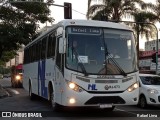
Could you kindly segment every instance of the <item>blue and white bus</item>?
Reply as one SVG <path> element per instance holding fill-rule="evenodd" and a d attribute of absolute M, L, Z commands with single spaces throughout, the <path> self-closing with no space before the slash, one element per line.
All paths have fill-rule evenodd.
<path fill-rule="evenodd" d="M 56 111 L 64 106 L 75 107 L 96 107 L 108 109 L 113 110 L 115 106 L 120 105 L 136 105 L 138 102 L 139 87 L 138 78 L 137 55 L 135 45 L 135 39 L 132 31 L 128 26 L 117 23 L 97 21 L 87 20 L 75 20 L 64 20 L 60 22 L 55 25 L 49 30 L 42 34 L 37 38 L 26 46 L 24 52 L 24 76 L 23 85 L 25 89 L 29 91 L 29 95 L 32 100 L 36 94 L 37 95 L 49 100 Z M 118 57 L 113 57 L 112 52 L 116 49 Z M 76 42 L 76 46 L 75 48 L 74 42 Z"/>

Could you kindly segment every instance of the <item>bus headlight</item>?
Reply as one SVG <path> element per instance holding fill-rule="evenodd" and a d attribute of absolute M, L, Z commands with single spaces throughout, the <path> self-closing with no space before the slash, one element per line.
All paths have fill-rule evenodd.
<path fill-rule="evenodd" d="M 130 92 L 131 92 L 139 87 L 139 82 L 135 82 L 137 83 L 132 84 L 127 90 Z"/>
<path fill-rule="evenodd" d="M 83 90 L 81 87 L 72 82 L 67 82 L 70 89 L 71 89 L 77 92 L 82 92 Z"/>
<path fill-rule="evenodd" d="M 21 76 L 20 75 L 16 75 L 15 78 L 16 80 L 20 80 L 21 78 Z"/>

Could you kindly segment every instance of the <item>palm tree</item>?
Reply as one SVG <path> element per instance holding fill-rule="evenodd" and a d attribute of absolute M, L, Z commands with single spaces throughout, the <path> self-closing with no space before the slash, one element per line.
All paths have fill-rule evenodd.
<path fill-rule="evenodd" d="M 91 2 L 93 0 L 88 0 L 88 7 L 87 14 L 89 9 L 90 8 Z M 88 20 L 89 18 L 88 14 L 87 16 L 86 16 Z"/>
<path fill-rule="evenodd" d="M 149 39 L 150 38 L 154 38 L 156 35 L 156 31 L 155 26 L 151 25 L 154 24 L 157 20 L 158 22 L 158 17 L 154 14 L 151 12 L 147 12 L 143 11 L 141 12 L 133 13 L 132 16 L 133 14 L 134 21 L 136 24 L 137 25 L 131 27 L 136 31 L 139 31 L 139 35 L 144 36 L 145 36 L 148 41 Z M 136 35 L 138 35 L 137 33 Z"/>
<path fill-rule="evenodd" d="M 108 18 L 105 20 L 111 20 L 120 21 L 123 15 L 125 15 L 127 13 L 132 13 L 137 11 L 138 10 L 136 6 L 137 5 L 139 5 L 141 7 L 146 7 L 144 2 L 141 0 L 103 0 L 103 4 L 94 5 L 90 6 L 90 4 L 92 0 L 88 0 L 88 5 L 89 9 L 88 7 L 87 17 L 92 19 L 93 18 L 98 14 L 102 13 L 101 14 L 102 16 L 106 16 Z"/>
<path fill-rule="evenodd" d="M 156 14 L 160 16 L 160 10 L 159 12 L 160 4 L 160 0 L 156 0 L 159 2 L 159 7 L 156 6 L 150 3 L 146 3 L 141 0 L 103 0 L 103 4 L 99 5 L 94 5 L 89 7 L 87 14 L 88 18 L 90 18 L 96 20 L 102 20 L 109 21 L 107 20 L 117 21 L 117 22 L 122 20 L 123 15 L 127 14 L 132 15 L 134 19 L 134 23 L 139 22 L 139 23 L 134 26 L 133 25 L 133 29 L 138 33 L 136 33 L 137 37 L 137 51 L 139 51 L 139 34 L 140 34 L 144 36 L 145 35 L 148 41 L 149 37 L 151 37 L 151 38 L 155 36 L 155 29 L 153 25 L 149 24 L 138 24 L 141 23 L 147 22 L 146 19 L 148 19 L 150 23 L 151 22 L 155 22 L 157 19 L 156 15 L 155 15 L 151 12 L 138 12 L 144 10 L 149 7 L 152 11 L 153 9 L 158 13 Z M 136 7 L 139 5 L 139 8 Z M 93 0 L 88 0 L 91 1 Z"/>
<path fill-rule="evenodd" d="M 137 53 L 139 53 L 139 35 L 143 36 L 141 37 L 145 36 L 147 41 L 148 40 L 150 39 L 148 38 L 155 38 L 156 34 L 158 34 L 156 30 L 158 29 L 154 27 L 156 26 L 153 26 L 153 25 L 158 19 L 158 17 L 154 14 L 152 12 L 148 12 L 142 11 L 141 12 L 133 13 L 132 16 L 133 14 L 135 24 L 133 26 L 133 24 L 131 25 L 133 30 L 137 33 L 135 34 L 137 39 Z"/>
<path fill-rule="evenodd" d="M 160 0 L 156 0 L 156 5 L 154 5 L 150 6 L 151 10 L 153 10 L 155 13 L 157 17 L 158 15 L 159 21 L 160 19 Z"/>

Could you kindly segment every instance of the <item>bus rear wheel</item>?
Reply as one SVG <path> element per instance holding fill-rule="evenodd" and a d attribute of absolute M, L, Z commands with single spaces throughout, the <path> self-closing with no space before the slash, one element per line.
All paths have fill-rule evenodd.
<path fill-rule="evenodd" d="M 30 100 L 34 100 L 36 97 L 36 95 L 32 93 L 32 87 L 30 82 L 29 87 L 29 94 Z"/>

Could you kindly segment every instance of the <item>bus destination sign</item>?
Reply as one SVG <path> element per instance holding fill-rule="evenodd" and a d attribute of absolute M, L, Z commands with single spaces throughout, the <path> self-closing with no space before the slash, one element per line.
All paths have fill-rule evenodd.
<path fill-rule="evenodd" d="M 89 28 L 83 27 L 72 27 L 71 30 L 72 33 L 79 33 L 92 34 L 99 35 L 101 33 L 99 28 L 91 28 L 87 27 Z"/>

